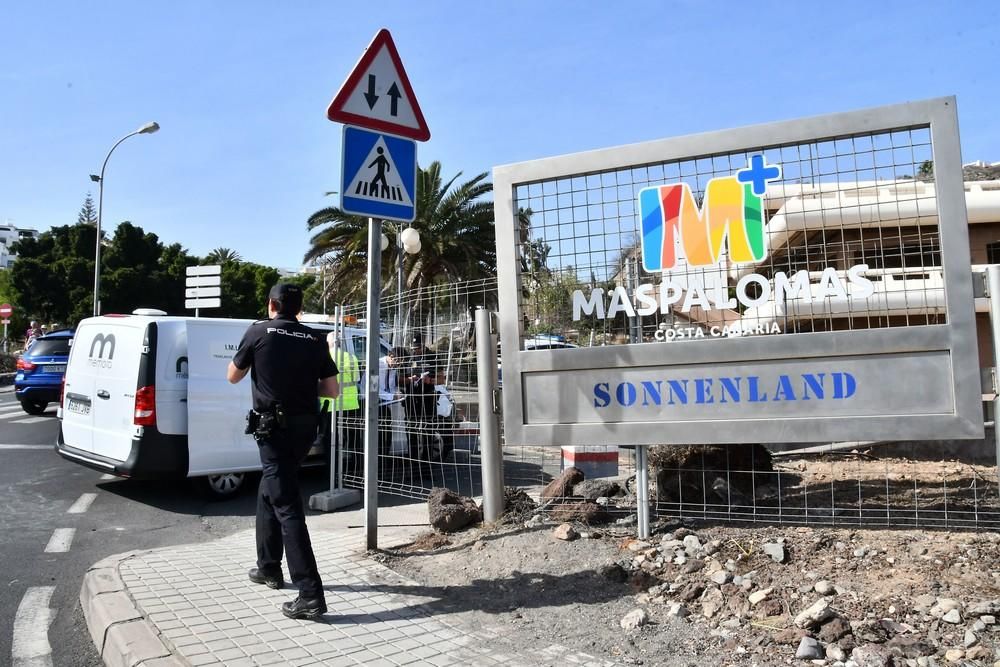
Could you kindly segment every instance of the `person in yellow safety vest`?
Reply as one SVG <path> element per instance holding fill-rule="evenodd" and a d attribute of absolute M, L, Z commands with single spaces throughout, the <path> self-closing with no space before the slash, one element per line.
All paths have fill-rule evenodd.
<path fill-rule="evenodd" d="M 331 355 L 340 373 L 337 379 L 340 383 L 340 396 L 336 399 L 320 397 L 321 411 L 332 414 L 334 410 L 338 410 L 343 426 L 344 441 L 342 447 L 345 474 L 353 470 L 360 470 L 363 454 L 361 443 L 362 427 L 359 394 L 360 371 L 357 357 L 346 347 L 336 348 L 337 334 L 331 331 L 327 336 L 327 342 Z"/>

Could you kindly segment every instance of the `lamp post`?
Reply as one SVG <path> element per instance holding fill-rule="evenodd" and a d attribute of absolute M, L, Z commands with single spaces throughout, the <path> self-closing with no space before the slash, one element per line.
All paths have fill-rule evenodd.
<path fill-rule="evenodd" d="M 109 159 L 116 148 L 127 139 L 138 134 L 152 134 L 159 130 L 160 126 L 155 122 L 150 122 L 118 140 L 109 151 L 103 163 L 100 175 L 91 174 L 90 179 L 99 184 L 99 201 L 96 234 L 94 291 L 93 296 L 93 316 L 100 315 L 99 295 L 100 291 L 100 266 L 101 244 L 101 233 L 103 202 L 103 191 L 105 170 Z"/>
<path fill-rule="evenodd" d="M 398 335 L 402 335 L 403 325 L 403 305 L 402 301 L 403 283 L 403 262 L 404 254 L 415 254 L 420 252 L 421 244 L 419 232 L 412 227 L 401 228 L 403 226 L 390 225 L 396 236 L 397 258 L 397 319 L 396 328 Z M 388 239 L 383 235 L 382 240 L 382 250 L 384 251 L 388 245 Z M 399 343 L 398 338 L 395 343 Z"/>

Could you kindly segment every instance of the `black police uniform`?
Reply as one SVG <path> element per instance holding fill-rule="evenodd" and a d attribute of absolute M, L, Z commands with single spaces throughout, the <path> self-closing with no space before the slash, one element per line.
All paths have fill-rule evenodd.
<path fill-rule="evenodd" d="M 260 572 L 280 576 L 282 554 L 286 550 L 289 572 L 304 599 L 324 599 L 323 590 L 306 524 L 298 477 L 299 467 L 315 439 L 318 425 L 318 381 L 335 375 L 338 371 L 328 352 L 324 339 L 292 318 L 279 314 L 274 319 L 256 322 L 248 328 L 233 359 L 233 364 L 240 370 L 251 369 L 253 405 L 254 411 L 267 415 L 279 409 L 284 416 L 268 434 L 257 439 L 263 474 L 259 488 L 256 523 L 257 563 Z"/>

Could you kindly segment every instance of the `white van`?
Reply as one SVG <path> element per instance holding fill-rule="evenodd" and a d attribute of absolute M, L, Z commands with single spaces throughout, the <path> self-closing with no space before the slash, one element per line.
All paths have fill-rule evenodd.
<path fill-rule="evenodd" d="M 132 315 L 109 315 L 85 319 L 80 323 L 70 352 L 60 410 L 61 426 L 57 444 L 59 454 L 69 460 L 116 476 L 146 479 L 197 478 L 213 496 L 224 497 L 238 493 L 249 473 L 260 469 L 257 446 L 251 435 L 244 434 L 245 416 L 251 406 L 250 380 L 232 386 L 226 379 L 226 368 L 251 320 L 175 317 L 144 310 Z M 344 328 L 350 346 L 364 359 L 366 331 L 355 328 Z M 323 335 L 333 327 L 326 325 L 310 325 Z M 388 349 L 387 342 L 381 341 L 383 355 Z"/>

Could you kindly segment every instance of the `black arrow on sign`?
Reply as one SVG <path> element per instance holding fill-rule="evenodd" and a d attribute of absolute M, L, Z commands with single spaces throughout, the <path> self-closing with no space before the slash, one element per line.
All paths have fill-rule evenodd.
<path fill-rule="evenodd" d="M 391 103 L 391 108 L 390 112 L 392 116 L 397 116 L 398 106 L 398 100 L 401 94 L 395 82 L 394 82 L 387 92 L 388 95 L 392 98 Z"/>
<path fill-rule="evenodd" d="M 376 76 L 373 74 L 368 74 L 368 92 L 364 96 L 369 106 L 370 110 L 372 110 L 379 97 L 375 93 Z"/>

